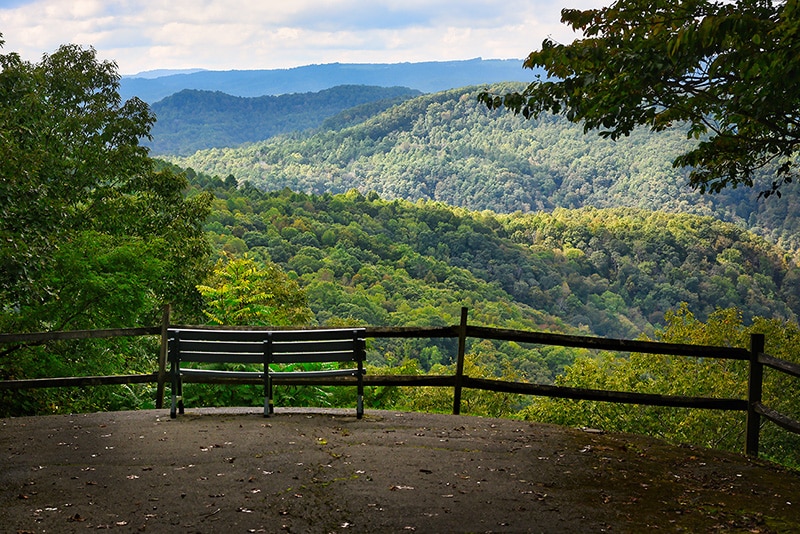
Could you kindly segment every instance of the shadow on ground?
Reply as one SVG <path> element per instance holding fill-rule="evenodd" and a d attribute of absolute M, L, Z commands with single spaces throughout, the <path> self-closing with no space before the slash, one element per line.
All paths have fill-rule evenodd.
<path fill-rule="evenodd" d="M 800 532 L 800 474 L 738 455 L 685 447 L 675 447 L 641 436 L 606 434 L 525 422 L 464 416 L 374 411 L 357 421 L 352 410 L 279 409 L 267 420 L 255 409 L 196 409 L 171 421 L 166 410 L 0 419 L 0 523 L 4 532 L 74 532 L 106 528 L 121 532 L 641 532 Z"/>

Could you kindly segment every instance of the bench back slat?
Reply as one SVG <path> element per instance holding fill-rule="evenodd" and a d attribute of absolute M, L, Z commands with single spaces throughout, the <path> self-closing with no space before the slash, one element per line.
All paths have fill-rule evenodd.
<path fill-rule="evenodd" d="M 182 341 L 187 340 L 193 340 L 213 342 L 213 341 L 258 342 L 265 340 L 269 331 L 239 330 L 227 330 L 205 329 L 174 329 L 170 328 L 168 331 L 169 337 L 179 337 Z"/>
<path fill-rule="evenodd" d="M 365 334 L 365 329 L 361 328 L 355 328 L 351 329 L 306 330 L 279 330 L 270 332 L 274 342 L 291 341 L 322 341 L 355 339 L 357 337 L 364 338 Z"/>
<path fill-rule="evenodd" d="M 243 353 L 228 353 L 206 352 L 181 352 L 180 357 L 180 362 L 215 363 L 229 363 L 256 364 L 260 365 L 264 363 L 264 357 L 263 353 L 259 354 Z"/>
<path fill-rule="evenodd" d="M 284 364 L 295 363 L 318 363 L 341 362 L 354 362 L 363 361 L 363 358 L 359 358 L 352 352 L 327 352 L 325 353 L 315 352 L 313 353 L 294 353 L 280 354 L 282 353 L 273 354 L 270 363 Z"/>
<path fill-rule="evenodd" d="M 272 354 L 281 354 L 302 353 L 315 352 L 322 353 L 335 352 L 356 351 L 357 347 L 356 342 L 352 339 L 347 340 L 325 341 L 324 342 L 316 341 L 280 342 L 272 342 Z"/>
<path fill-rule="evenodd" d="M 242 354 L 246 353 L 263 355 L 265 350 L 265 341 L 249 342 L 215 341 L 199 341 L 185 340 L 181 338 L 179 341 L 179 350 L 183 353 L 197 353 L 214 352 L 222 354 Z"/>

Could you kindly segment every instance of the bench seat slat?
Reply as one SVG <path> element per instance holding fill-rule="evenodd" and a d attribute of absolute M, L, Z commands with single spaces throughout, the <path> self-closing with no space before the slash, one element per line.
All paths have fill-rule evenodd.
<path fill-rule="evenodd" d="M 181 368 L 181 374 L 188 375 L 202 376 L 202 375 L 219 377 L 240 378 L 263 378 L 264 374 L 263 372 L 218 370 L 187 368 Z"/>

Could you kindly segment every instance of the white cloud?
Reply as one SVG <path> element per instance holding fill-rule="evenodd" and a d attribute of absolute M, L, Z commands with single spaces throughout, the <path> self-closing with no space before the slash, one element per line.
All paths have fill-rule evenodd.
<path fill-rule="evenodd" d="M 159 68 L 251 69 L 260 68 L 285 68 L 314 63 L 349 62 L 393 62 L 484 58 L 523 58 L 548 35 L 567 43 L 575 37 L 559 20 L 561 7 L 590 8 L 604 4 L 603 0 L 338 0 L 295 0 L 288 2 L 197 0 L 71 0 L 39 0 L 0 5 L 0 29 L 6 42 L 4 51 L 15 51 L 31 61 L 67 42 L 94 46 L 102 58 L 115 60 L 124 74 Z"/>

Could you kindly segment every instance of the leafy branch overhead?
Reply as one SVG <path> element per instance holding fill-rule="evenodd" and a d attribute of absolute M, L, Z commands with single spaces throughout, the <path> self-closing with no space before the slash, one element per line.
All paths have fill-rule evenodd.
<path fill-rule="evenodd" d="M 503 94 L 481 93 L 479 99 L 491 109 L 505 107 L 528 118 L 547 112 L 565 115 L 570 121 L 583 123 L 586 131 L 599 128 L 601 136 L 617 139 L 644 125 L 658 132 L 674 126 L 687 127 L 687 137 L 698 140 L 691 149 L 674 159 L 675 167 L 691 167 L 690 186 L 702 192 L 718 192 L 727 187 L 754 186 L 756 171 L 767 168 L 775 178 L 760 194 L 765 197 L 780 193 L 780 188 L 797 176 L 800 117 L 796 111 L 800 106 L 800 23 L 798 1 L 748 0 L 717 2 L 706 0 L 619 0 L 607 8 L 586 10 L 563 9 L 562 21 L 585 36 L 566 46 L 547 39 L 540 50 L 530 53 L 523 66 L 529 69 L 543 67 L 548 78 L 535 80 L 523 91 Z"/>
<path fill-rule="evenodd" d="M 6 332 L 131 326 L 151 321 L 164 301 L 172 302 L 180 313 L 198 314 L 200 297 L 195 287 L 208 269 L 209 247 L 201 226 L 210 211 L 211 197 L 201 192 L 188 198 L 183 195 L 188 183 L 185 177 L 168 170 L 158 171 L 139 139 L 148 138 L 155 118 L 146 103 L 136 98 L 123 102 L 118 93 L 120 77 L 115 63 L 98 59 L 95 49 L 66 44 L 36 63 L 25 62 L 17 53 L 0 54 L 0 276 L 0 325 Z"/>

